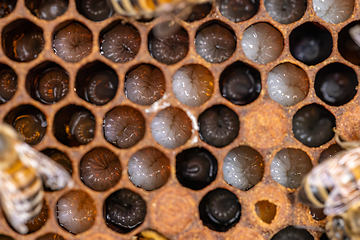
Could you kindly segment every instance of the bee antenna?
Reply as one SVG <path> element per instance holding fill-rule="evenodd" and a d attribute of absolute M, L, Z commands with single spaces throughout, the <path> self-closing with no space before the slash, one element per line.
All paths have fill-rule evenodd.
<path fill-rule="evenodd" d="M 333 130 L 335 134 L 335 140 L 336 142 L 341 148 L 346 149 L 351 149 L 355 148 L 360 147 L 360 141 L 349 141 L 349 142 L 341 140 L 342 139 L 343 139 L 340 134 L 335 127 Z"/>

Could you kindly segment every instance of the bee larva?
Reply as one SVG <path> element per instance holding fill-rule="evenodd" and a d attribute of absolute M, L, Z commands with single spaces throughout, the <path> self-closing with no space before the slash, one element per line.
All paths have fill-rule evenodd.
<path fill-rule="evenodd" d="M 58 190 L 63 188 L 67 185 L 71 184 L 71 177 L 68 172 L 59 165 L 45 155 L 34 150 L 30 146 L 23 142 L 22 137 L 10 126 L 6 124 L 0 124 L 0 182 L 1 186 L 0 191 L 0 199 L 2 207 L 10 225 L 17 231 L 22 234 L 26 234 L 29 230 L 25 224 L 39 214 L 43 205 L 43 194 L 44 196 L 43 184 L 53 190 Z"/>
<path fill-rule="evenodd" d="M 304 229 L 299 229 L 292 226 L 285 227 L 287 228 L 281 230 L 272 237 L 271 240 L 290 240 L 288 239 L 295 240 L 314 240 L 313 236 L 307 231 Z"/>

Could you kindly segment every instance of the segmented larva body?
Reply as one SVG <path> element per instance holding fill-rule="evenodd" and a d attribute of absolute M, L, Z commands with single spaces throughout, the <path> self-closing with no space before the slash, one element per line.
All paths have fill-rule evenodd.
<path fill-rule="evenodd" d="M 86 96 L 84 97 L 87 99 L 92 103 L 96 105 L 103 105 L 107 103 L 112 100 L 116 93 L 118 85 L 118 79 L 117 75 L 113 71 L 105 70 L 106 71 L 101 71 L 95 74 L 88 80 L 85 92 Z"/>
<path fill-rule="evenodd" d="M 17 86 L 17 76 L 13 70 L 9 68 L 5 68 L 0 71 L 0 102 L 5 102 L 11 99 L 12 97 L 15 93 Z"/>
<path fill-rule="evenodd" d="M 15 60 L 23 62 L 27 62 L 37 58 L 38 54 L 43 50 L 45 42 L 42 32 L 38 31 L 33 31 L 35 32 L 28 32 L 24 34 L 21 34 L 13 40 L 13 44 L 14 56 Z"/>
<path fill-rule="evenodd" d="M 35 145 L 39 143 L 43 138 L 45 134 L 47 124 L 44 118 L 45 117 L 40 114 L 34 115 L 22 115 L 18 117 L 14 120 L 13 125 L 16 131 L 22 136 L 24 141 L 28 144 L 31 145 Z"/>
<path fill-rule="evenodd" d="M 303 100 L 306 96 L 308 92 L 309 86 L 308 78 L 305 72 L 299 67 L 290 63 L 285 63 L 279 65 L 272 69 L 268 76 L 267 82 L 268 86 L 268 91 L 271 98 L 282 105 L 286 107 L 294 105 L 299 102 Z"/>
<path fill-rule="evenodd" d="M 306 0 L 265 0 L 265 6 L 267 11 L 272 18 L 276 21 L 283 24 L 287 24 L 292 23 L 298 20 L 303 16 L 306 9 Z"/>
<path fill-rule="evenodd" d="M 69 127 L 71 135 L 75 137 L 79 144 L 83 145 L 89 143 L 93 139 L 95 131 L 95 127 L 96 123 L 94 118 L 91 113 L 85 111 L 81 111 L 76 113 L 75 113 L 72 117 L 69 123 Z"/>
<path fill-rule="evenodd" d="M 57 102 L 61 100 L 68 93 L 69 87 L 69 77 L 67 73 L 62 69 L 58 68 L 53 68 L 49 70 L 41 77 L 41 78 L 38 83 L 38 91 L 36 91 L 36 95 L 37 94 L 39 99 L 43 102 L 49 104 Z"/>
<path fill-rule="evenodd" d="M 336 24 L 339 23 L 346 21 L 351 15 L 353 13 L 355 2 L 354 0 L 325 0 L 327 1 L 321 0 L 313 0 L 313 6 L 314 10 L 319 17 L 327 22 Z"/>
<path fill-rule="evenodd" d="M 257 13 L 259 6 L 259 0 L 222 0 L 220 3 L 219 9 L 222 15 L 230 20 L 234 22 L 238 22 L 245 21 L 251 18 Z"/>
<path fill-rule="evenodd" d="M 113 12 L 111 8 L 107 5 L 107 0 L 82 0 L 80 6 L 81 12 L 84 16 L 93 21 L 101 21 L 106 19 L 111 16 Z"/>
<path fill-rule="evenodd" d="M 35 10 L 36 16 L 41 19 L 50 20 L 52 20 L 63 14 L 67 11 L 68 6 L 68 2 L 64 0 L 50 0 L 52 1 L 46 0 L 48 1 L 41 1 L 40 7 L 39 8 Z"/>
<path fill-rule="evenodd" d="M 213 80 L 214 80 L 212 74 L 204 67 L 200 65 L 191 64 L 193 65 L 182 66 L 174 75 L 172 81 L 172 85 L 173 91 L 177 99 L 181 102 L 187 105 L 192 106 L 198 106 L 202 104 L 208 100 L 211 96 L 213 92 L 214 85 Z"/>
<path fill-rule="evenodd" d="M 241 44 L 244 52 L 247 57 L 253 61 L 260 64 L 266 64 L 271 62 L 277 59 L 280 55 L 282 51 L 284 46 L 283 42 L 283 38 L 280 32 L 272 26 L 266 23 L 258 23 L 251 26 L 244 31 L 242 40 Z"/>

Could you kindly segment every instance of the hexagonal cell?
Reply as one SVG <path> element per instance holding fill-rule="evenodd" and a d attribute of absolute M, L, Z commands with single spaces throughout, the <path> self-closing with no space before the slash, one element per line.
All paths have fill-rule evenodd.
<path fill-rule="evenodd" d="M 107 113 L 104 118 L 104 122 L 103 126 L 104 136 L 106 140 L 117 147 L 125 149 L 130 148 L 136 144 L 144 137 L 145 131 L 145 120 L 141 113 L 137 110 L 131 107 L 127 106 L 119 106 L 114 108 Z"/>
<path fill-rule="evenodd" d="M 53 128 L 53 132 L 58 141 L 67 146 L 74 147 L 86 144 L 93 140 L 95 129 L 95 120 L 93 114 L 88 110 L 86 108 L 74 105 L 68 105 L 59 110 L 56 114 L 54 119 Z"/>
<path fill-rule="evenodd" d="M 95 204 L 93 200 L 86 192 L 79 190 L 75 191 L 70 191 L 66 193 L 58 200 L 57 205 L 57 218 L 59 225 L 68 231 L 74 234 L 78 234 L 87 231 L 93 224 L 95 220 L 97 211 Z"/>
<path fill-rule="evenodd" d="M 113 14 L 113 10 L 107 2 L 107 0 L 76 0 L 76 7 L 79 13 L 81 14 L 85 17 L 93 21 L 102 21 L 108 18 Z"/>
<path fill-rule="evenodd" d="M 313 0 L 313 8 L 316 13 L 316 15 L 325 21 L 331 23 L 335 24 L 343 22 L 347 20 L 352 14 L 354 9 L 355 1 L 353 0 L 349 0 L 339 1 L 335 0 L 327 1 L 317 0 Z"/>
<path fill-rule="evenodd" d="M 77 62 L 81 60 L 87 56 L 92 52 L 93 38 L 91 31 L 87 27 L 80 23 L 76 21 L 67 21 L 62 23 L 56 27 L 52 43 L 55 54 L 67 62 Z"/>
<path fill-rule="evenodd" d="M 9 112 L 4 119 L 4 123 L 5 122 L 13 126 L 17 132 L 21 135 L 26 143 L 30 145 L 35 145 L 41 142 L 45 134 L 47 125 L 46 119 L 43 113 L 32 105 L 20 105 Z"/>
<path fill-rule="evenodd" d="M 177 24 L 172 24 L 169 22 L 164 22 L 155 26 L 151 31 L 148 36 L 148 48 L 151 55 L 158 61 L 165 64 L 170 65 L 174 64 L 180 61 L 187 56 L 189 48 L 189 39 L 188 34 L 184 28 Z"/>
<path fill-rule="evenodd" d="M 218 164 L 216 159 L 208 150 L 204 148 L 199 148 L 197 147 L 184 150 L 176 156 L 176 174 L 177 178 L 181 184 L 185 187 L 195 190 L 199 190 L 204 188 L 210 184 L 215 180 L 217 174 L 218 168 Z"/>
<path fill-rule="evenodd" d="M 42 153 L 43 153 L 49 157 L 57 163 L 61 165 L 71 176 L 73 171 L 72 163 L 68 156 L 64 153 L 60 151 L 57 149 L 52 148 L 48 148 L 42 151 Z M 46 189 L 44 190 L 48 190 L 50 189 Z"/>
<path fill-rule="evenodd" d="M 228 190 L 222 188 L 218 188 L 212 191 L 211 191 L 204 196 L 199 205 L 200 218 L 205 226 L 215 231 L 221 232 L 225 232 L 234 226 L 239 222 L 241 214 L 241 206 L 238 199 L 236 195 Z"/>
<path fill-rule="evenodd" d="M 17 76 L 15 72 L 14 72 L 12 68 L 5 64 L 0 63 L 0 104 L 4 103 L 8 101 L 12 98 L 16 91 L 17 87 Z"/>
<path fill-rule="evenodd" d="M 95 61 L 87 64 L 80 69 L 76 77 L 76 81 L 75 86 L 77 94 L 83 99 L 87 101 L 96 105 L 103 105 L 107 103 L 113 99 L 116 94 L 118 87 L 119 82 L 118 77 L 116 73 L 112 68 L 101 62 Z"/>
<path fill-rule="evenodd" d="M 216 21 L 212 21 L 206 23 L 199 27 L 196 34 L 195 42 L 196 52 L 203 58 L 207 61 L 211 63 L 220 63 L 225 61 L 232 56 L 235 50 L 236 46 L 236 37 L 234 31 L 230 27 L 226 25 L 221 22 Z"/>
<path fill-rule="evenodd" d="M 337 153 L 343 150 L 338 144 L 334 144 L 330 146 L 321 153 L 319 159 L 318 158 L 318 163 L 320 163 L 335 155 Z"/>
<path fill-rule="evenodd" d="M 41 236 L 35 239 L 38 240 L 65 240 L 62 236 L 54 233 L 48 233 L 46 234 Z"/>
<path fill-rule="evenodd" d="M 33 14 L 40 19 L 49 20 L 53 20 L 58 17 L 62 15 L 67 11 L 69 3 L 69 0 L 25 0 L 25 5 L 31 12 Z"/>
<path fill-rule="evenodd" d="M 339 32 L 338 37 L 338 44 L 337 42 L 339 52 L 345 59 L 354 64 L 359 65 L 360 65 L 360 44 L 358 40 L 357 39 L 358 33 L 357 33 L 360 25 L 360 21 L 354 21 L 346 26 Z"/>
<path fill-rule="evenodd" d="M 162 187 L 167 181 L 170 175 L 170 162 L 168 158 L 164 154 L 158 150 L 152 147 L 148 147 L 138 151 L 130 157 L 128 164 L 128 170 L 129 178 L 133 184 L 144 189 L 144 190 L 151 191 L 158 188 Z"/>
<path fill-rule="evenodd" d="M 142 64 L 138 65 L 132 69 L 126 74 L 125 87 L 125 94 L 128 99 L 137 104 L 144 105 L 150 105 L 160 99 L 164 94 L 166 85 L 164 76 L 162 72 L 159 68 L 149 64 Z"/>
<path fill-rule="evenodd" d="M 319 70 L 319 71 L 316 75 L 314 87 L 317 95 L 321 100 L 328 104 L 332 106 L 338 106 L 343 105 L 347 103 L 354 98 L 357 92 L 357 88 L 358 84 L 357 76 L 355 72 L 352 68 L 340 63 L 332 63 Z"/>
<path fill-rule="evenodd" d="M 286 107 L 294 105 L 301 101 L 306 97 L 309 90 L 309 80 L 305 71 L 298 66 L 291 63 L 283 63 L 270 70 L 267 81 L 268 89 L 269 96 L 275 101 Z"/>
<path fill-rule="evenodd" d="M 214 83 L 214 79 L 210 71 L 206 68 L 201 65 L 195 64 L 190 64 L 182 67 L 177 70 L 172 79 L 172 86 L 173 92 L 178 100 L 183 103 L 190 106 L 199 106 L 206 102 L 206 101 L 210 99 L 213 93 Z"/>
<path fill-rule="evenodd" d="M 240 146 L 231 150 L 227 155 L 224 160 L 223 167 L 223 177 L 226 182 L 231 185 L 244 191 L 246 191 L 250 189 L 254 186 L 261 181 L 264 173 L 264 164 L 263 157 L 254 149 L 248 146 Z"/>
<path fill-rule="evenodd" d="M 274 181 L 288 188 L 294 189 L 300 187 L 302 180 L 306 175 L 312 169 L 312 165 L 311 160 L 307 154 L 303 151 L 299 149 L 287 148 L 279 151 L 275 156 L 271 163 L 270 169 L 271 171 L 271 176 Z"/>
<path fill-rule="evenodd" d="M 83 182 L 89 187 L 94 190 L 99 191 L 105 191 L 111 188 L 116 185 L 119 181 L 121 177 L 121 165 L 118 157 L 111 151 L 105 148 L 94 148 L 83 156 L 80 163 L 80 177 Z"/>
<path fill-rule="evenodd" d="M 245 55 L 251 60 L 256 63 L 261 64 L 266 64 L 276 60 L 280 55 L 284 47 L 284 40 L 282 34 L 275 28 L 271 25 L 267 23 L 256 23 L 245 30 L 242 38 L 241 45 Z"/>
<path fill-rule="evenodd" d="M 307 1 L 305 0 L 290 0 L 292 1 L 284 0 L 265 0 L 265 7 L 267 11 L 271 18 L 272 18 L 276 21 L 283 24 L 289 24 L 297 21 L 301 19 L 305 12 L 307 7 Z"/>
<path fill-rule="evenodd" d="M 49 209 L 49 208 L 45 200 L 43 200 L 43 205 L 41 210 L 39 214 L 26 223 L 26 225 L 28 228 L 28 234 L 31 233 L 35 232 L 41 229 L 45 224 L 48 219 Z"/>
<path fill-rule="evenodd" d="M 17 0 L 0 0 L 0 19 L 8 15 L 15 9 L 17 2 Z"/>
<path fill-rule="evenodd" d="M 26 80 L 26 88 L 31 97 L 45 104 L 51 104 L 55 103 L 59 101 L 65 97 L 69 90 L 69 76 L 67 72 L 59 65 L 53 62 L 44 62 L 29 71 Z"/>
<path fill-rule="evenodd" d="M 297 228 L 292 226 L 289 226 L 285 228 L 276 233 L 271 239 L 272 240 L 283 240 L 287 239 L 298 240 L 314 240 L 314 238 L 309 232 L 304 229 Z"/>
<path fill-rule="evenodd" d="M 25 19 L 18 19 L 4 27 L 2 34 L 2 46 L 5 53 L 9 58 L 15 61 L 22 62 L 27 62 L 33 60 L 38 57 L 38 56 L 44 47 L 45 41 L 43 34 L 43 30 L 35 24 Z"/>
<path fill-rule="evenodd" d="M 260 201 L 255 204 L 255 211 L 259 218 L 264 222 L 270 224 L 274 218 L 276 214 L 276 212 L 277 206 L 274 204 L 266 200 L 262 201 Z"/>
<path fill-rule="evenodd" d="M 292 122 L 293 126 L 292 130 L 295 138 L 305 145 L 309 147 L 318 147 L 332 139 L 334 135 L 333 129 L 336 125 L 335 118 L 331 112 L 330 112 L 322 106 L 317 104 L 312 104 L 302 107 L 294 116 Z"/>
<path fill-rule="evenodd" d="M 241 62 L 235 62 L 226 68 L 221 74 L 219 83 L 222 96 L 231 102 L 238 105 L 245 105 L 250 103 L 254 101 L 259 95 L 261 91 L 261 77 L 259 71 L 252 67 L 245 64 Z"/>
<path fill-rule="evenodd" d="M 212 6 L 212 4 L 210 3 L 204 3 L 200 4 L 193 6 L 192 11 L 189 16 L 187 20 L 188 22 L 192 22 L 203 19 L 204 18 L 210 13 Z"/>
<path fill-rule="evenodd" d="M 251 18 L 258 12 L 259 6 L 259 0 L 234 0 L 236 1 L 230 0 L 221 0 L 219 6 L 219 10 L 222 15 L 227 18 L 231 21 L 236 22 L 240 22 L 245 21 Z"/>
<path fill-rule="evenodd" d="M 317 23 L 312 22 L 308 22 L 299 26 L 292 31 L 289 38 L 290 51 L 294 58 L 308 65 L 315 65 L 325 60 L 331 55 L 332 51 L 333 44 L 332 37 L 329 31 L 324 27 Z"/>
<path fill-rule="evenodd" d="M 105 200 L 104 207 L 104 218 L 106 223 L 109 228 L 117 232 L 122 233 L 127 233 L 135 229 L 140 226 L 143 222 L 145 218 L 147 212 L 147 208 L 145 200 L 138 194 L 128 189 L 124 188 L 113 193 Z"/>
<path fill-rule="evenodd" d="M 137 54 L 140 48 L 141 40 L 140 33 L 136 28 L 129 24 L 124 24 L 119 21 L 115 21 L 109 25 L 102 30 L 100 34 L 100 53 L 107 58 L 114 62 L 119 63 L 124 63 L 129 61 L 133 59 Z"/>
<path fill-rule="evenodd" d="M 161 145 L 167 148 L 172 149 L 176 148 L 186 143 L 191 137 L 192 125 L 191 121 L 185 112 L 179 108 L 169 107 L 164 109 L 157 113 L 151 124 L 151 132 L 154 139 Z"/>
<path fill-rule="evenodd" d="M 199 130 L 200 138 L 205 142 L 209 144 L 218 148 L 224 147 L 231 143 L 238 136 L 240 125 L 239 116 L 232 110 L 224 105 L 216 105 L 211 107 L 206 110 L 200 115 L 198 120 L 199 126 Z"/>

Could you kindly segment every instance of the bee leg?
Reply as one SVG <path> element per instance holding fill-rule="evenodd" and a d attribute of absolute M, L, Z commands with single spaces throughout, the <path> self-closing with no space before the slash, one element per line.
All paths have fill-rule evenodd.
<path fill-rule="evenodd" d="M 334 128 L 333 130 L 335 133 L 335 140 L 336 142 L 341 148 L 346 149 L 346 150 L 360 147 L 360 141 L 343 141 L 341 140 L 341 136 L 338 131 Z"/>

